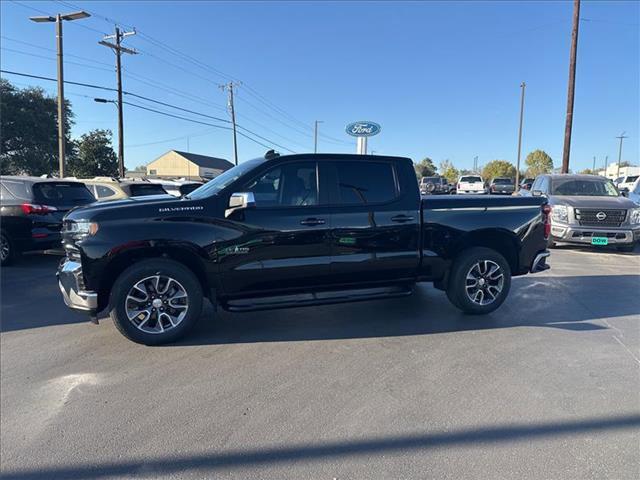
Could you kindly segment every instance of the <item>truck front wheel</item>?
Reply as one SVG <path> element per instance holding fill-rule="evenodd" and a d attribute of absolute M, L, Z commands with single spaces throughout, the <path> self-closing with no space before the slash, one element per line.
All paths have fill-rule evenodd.
<path fill-rule="evenodd" d="M 466 313 L 473 314 L 487 314 L 497 309 L 505 300 L 510 289 L 511 281 L 511 271 L 508 263 L 502 255 L 492 249 L 481 247 L 476 247 L 461 252 L 453 263 L 446 292 L 449 299 L 454 305 Z"/>
<path fill-rule="evenodd" d="M 124 271 L 117 279 L 112 288 L 110 299 L 110 315 L 119 331 L 126 337 L 134 342 L 149 345 L 158 345 L 175 341 L 182 337 L 197 321 L 201 313 L 203 297 L 201 285 L 195 275 L 183 265 L 171 260 L 156 258 L 136 263 Z"/>

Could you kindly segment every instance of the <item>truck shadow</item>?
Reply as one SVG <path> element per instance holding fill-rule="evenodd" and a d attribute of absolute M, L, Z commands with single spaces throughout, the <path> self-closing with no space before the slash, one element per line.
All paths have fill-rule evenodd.
<path fill-rule="evenodd" d="M 557 276 L 535 276 L 514 278 L 511 293 L 505 304 L 494 313 L 484 316 L 471 316 L 462 313 L 450 304 L 444 293 L 426 285 L 420 285 L 412 297 L 327 306 L 247 313 L 230 313 L 219 310 L 215 315 L 209 308 L 194 330 L 182 341 L 174 346 L 217 344 L 342 339 L 434 334 L 461 331 L 521 327 L 545 327 L 576 331 L 602 330 L 609 327 L 600 319 L 625 316 L 640 316 L 640 303 L 631 299 L 628 292 L 640 289 L 640 275 Z"/>

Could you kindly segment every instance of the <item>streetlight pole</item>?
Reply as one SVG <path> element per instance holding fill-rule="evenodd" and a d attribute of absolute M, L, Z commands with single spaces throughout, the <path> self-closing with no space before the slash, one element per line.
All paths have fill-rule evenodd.
<path fill-rule="evenodd" d="M 522 137 L 523 121 L 524 101 L 526 84 L 524 81 L 520 84 L 521 90 L 520 115 L 519 124 L 518 143 L 517 158 L 516 175 L 515 182 L 515 189 L 517 189 L 519 185 L 520 175 L 521 146 Z"/>
<path fill-rule="evenodd" d="M 70 21 L 89 17 L 91 15 L 86 12 L 81 11 L 65 14 L 58 13 L 56 17 L 50 16 L 40 16 L 28 17 L 33 21 L 37 23 L 56 22 L 57 64 L 57 83 L 58 97 L 57 106 L 58 128 L 58 143 L 59 165 L 59 178 L 64 178 L 65 174 L 66 137 L 65 130 L 65 112 L 64 89 L 63 49 L 63 33 L 62 20 Z"/>

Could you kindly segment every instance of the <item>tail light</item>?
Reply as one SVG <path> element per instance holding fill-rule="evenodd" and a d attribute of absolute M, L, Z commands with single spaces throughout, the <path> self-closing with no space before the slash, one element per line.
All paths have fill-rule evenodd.
<path fill-rule="evenodd" d="M 496 186 L 495 185 L 491 185 L 491 191 L 495 191 L 496 190 Z"/>
<path fill-rule="evenodd" d="M 42 215 L 50 213 L 57 211 L 57 208 L 50 206 L 34 204 L 27 203 L 23 203 L 21 206 L 22 211 L 27 215 L 35 214 L 38 215 Z"/>
<path fill-rule="evenodd" d="M 547 239 L 549 238 L 551 231 L 551 216 L 552 208 L 549 204 L 542 205 L 542 210 L 544 226 L 544 238 Z"/>
<path fill-rule="evenodd" d="M 457 185 L 457 189 L 461 189 L 461 185 L 459 182 Z"/>

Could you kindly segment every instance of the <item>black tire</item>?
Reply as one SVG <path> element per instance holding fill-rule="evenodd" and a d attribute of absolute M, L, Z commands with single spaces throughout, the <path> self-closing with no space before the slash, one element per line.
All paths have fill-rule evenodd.
<path fill-rule="evenodd" d="M 12 264 L 16 259 L 19 255 L 19 253 L 16 249 L 15 244 L 8 234 L 3 231 L 0 234 L 0 265 L 4 267 Z"/>
<path fill-rule="evenodd" d="M 111 291 L 109 308 L 111 317 L 118 330 L 127 338 L 137 343 L 151 346 L 164 344 L 176 341 L 185 335 L 197 322 L 201 314 L 203 298 L 202 288 L 199 281 L 192 271 L 182 264 L 172 260 L 157 258 L 140 261 L 126 269 L 117 279 Z M 187 309 L 184 316 L 175 326 L 167 325 L 169 319 L 161 317 L 158 322 L 158 312 L 163 307 L 153 308 L 148 304 L 147 310 L 154 310 L 149 315 L 148 325 L 154 325 L 163 331 L 156 333 L 142 330 L 136 326 L 127 314 L 127 297 L 134 286 L 145 279 L 156 276 L 173 279 L 176 285 L 182 288 L 186 294 Z M 148 301 L 155 295 L 160 300 L 160 295 L 157 291 L 151 290 L 146 293 Z"/>
<path fill-rule="evenodd" d="M 628 252 L 633 252 L 635 248 L 635 244 L 630 244 L 632 245 L 628 245 L 616 246 L 616 250 L 621 252 L 625 252 L 630 253 Z"/>
<path fill-rule="evenodd" d="M 511 269 L 505 258 L 499 253 L 491 249 L 483 247 L 475 247 L 463 251 L 456 257 L 451 268 L 446 294 L 452 304 L 466 313 L 476 315 L 487 314 L 497 309 L 504 301 L 508 295 L 511 283 Z M 490 295 L 495 298 L 489 303 L 482 304 L 474 302 L 467 293 L 467 276 L 477 263 L 487 267 L 486 272 L 491 271 L 495 264 L 499 269 L 486 279 L 482 277 L 488 288 L 483 290 L 481 302 L 483 302 L 486 296 Z M 475 270 L 474 273 L 480 274 L 482 270 Z M 502 277 L 500 282 L 500 273 Z"/>

